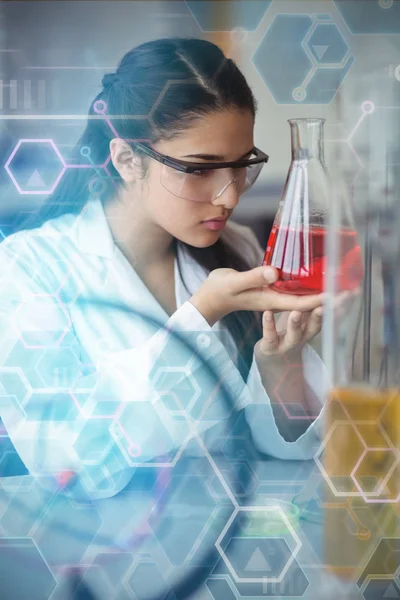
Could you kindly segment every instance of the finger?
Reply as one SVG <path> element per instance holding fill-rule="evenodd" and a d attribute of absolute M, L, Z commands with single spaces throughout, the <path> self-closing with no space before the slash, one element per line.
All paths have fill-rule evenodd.
<path fill-rule="evenodd" d="M 312 311 L 308 320 L 305 330 L 303 334 L 303 342 L 307 342 L 314 338 L 320 332 L 322 328 L 323 309 L 322 307 L 318 307 Z"/>
<path fill-rule="evenodd" d="M 269 306 L 265 307 L 276 312 L 285 311 L 299 311 L 304 312 L 311 311 L 323 304 L 325 296 L 325 294 L 312 295 L 306 296 L 297 296 L 289 294 L 284 294 L 276 291 L 270 288 L 260 291 L 260 303 L 264 302 Z M 264 310 L 262 307 L 260 310 Z"/>
<path fill-rule="evenodd" d="M 303 312 L 301 313 L 302 317 L 301 322 L 302 331 L 304 332 L 311 314 L 311 311 L 306 311 L 308 312 Z"/>
<path fill-rule="evenodd" d="M 245 292 L 246 290 L 263 287 L 273 283 L 278 279 L 278 272 L 274 267 L 268 266 L 260 266 L 244 272 L 236 272 L 233 276 L 232 281 L 233 293 Z"/>
<path fill-rule="evenodd" d="M 302 313 L 298 311 L 292 311 L 290 315 L 288 320 L 286 334 L 283 341 L 284 351 L 287 351 L 296 347 L 301 343 L 303 336 L 303 327 L 302 329 L 303 318 Z"/>
<path fill-rule="evenodd" d="M 263 330 L 263 336 L 260 342 L 260 349 L 263 354 L 271 354 L 275 353 L 279 349 L 280 341 L 276 328 L 273 313 L 270 311 L 264 311 L 262 320 Z"/>
<path fill-rule="evenodd" d="M 275 320 L 276 330 L 279 332 L 285 331 L 287 328 L 287 324 L 290 314 L 291 313 L 287 311 L 279 313 L 275 316 Z"/>

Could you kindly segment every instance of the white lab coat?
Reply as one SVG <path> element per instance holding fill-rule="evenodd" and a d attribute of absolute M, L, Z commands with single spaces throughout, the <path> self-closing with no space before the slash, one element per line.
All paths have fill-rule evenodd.
<path fill-rule="evenodd" d="M 0 416 L 17 451 L 32 475 L 46 487 L 53 486 L 57 474 L 77 473 L 76 490 L 84 488 L 92 499 L 110 497 L 121 491 L 130 479 L 133 470 L 144 464 L 171 464 L 184 452 L 197 452 L 200 445 L 191 443 L 198 433 L 205 433 L 209 449 L 228 416 L 228 411 L 221 399 L 218 382 L 225 386 L 235 407 L 244 410 L 257 450 L 282 459 L 303 459 L 313 457 L 320 443 L 320 416 L 297 441 L 290 443 L 282 438 L 276 425 L 270 403 L 254 360 L 246 383 L 236 367 L 236 352 L 232 338 L 216 323 L 212 328 L 191 303 L 175 264 L 175 287 L 177 311 L 169 318 L 114 243 L 100 201 L 91 201 L 79 216 L 66 215 L 46 223 L 39 228 L 10 235 L 0 246 Z M 303 355 L 306 380 L 323 403 L 328 381 L 322 363 L 311 347 L 306 347 Z M 230 223 L 226 235 L 235 235 L 236 245 L 255 266 L 261 264 L 263 252 L 250 228 Z M 193 294 L 208 274 L 178 246 L 183 266 L 183 276 Z M 158 329 L 133 313 L 114 309 L 112 302 L 120 302 L 130 309 L 144 312 L 167 327 Z M 175 330 L 193 347 L 188 349 L 174 337 Z M 217 380 L 208 373 L 207 364 L 213 365 Z M 82 305 L 75 300 L 84 297 L 89 301 Z M 93 300 L 111 303 L 105 306 L 97 305 Z"/>

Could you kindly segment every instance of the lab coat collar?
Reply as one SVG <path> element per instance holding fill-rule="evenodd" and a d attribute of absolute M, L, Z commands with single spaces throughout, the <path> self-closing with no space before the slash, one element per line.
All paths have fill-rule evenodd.
<path fill-rule="evenodd" d="M 129 293 L 132 299 L 136 296 L 139 289 L 141 290 L 141 298 L 146 297 L 147 306 L 151 307 L 156 311 L 154 316 L 160 319 L 167 318 L 167 313 L 155 299 L 129 263 L 115 243 L 106 217 L 102 203 L 97 199 L 88 202 L 76 220 L 74 226 L 74 233 L 77 246 L 81 252 L 101 257 L 114 261 L 122 270 L 125 286 L 130 280 L 134 287 L 130 289 Z M 175 258 L 175 295 L 178 308 L 185 300 L 188 293 L 183 288 L 179 272 L 177 266 L 177 261 Z M 181 251 L 178 247 L 179 255 Z"/>
<path fill-rule="evenodd" d="M 94 255 L 125 264 L 128 274 L 135 278 L 135 282 L 144 285 L 135 273 L 117 246 L 114 241 L 101 201 L 97 199 L 88 201 L 75 222 L 75 239 L 77 247 L 84 253 Z M 175 294 L 178 307 L 185 302 L 204 281 L 208 274 L 178 243 L 177 248 L 178 258 L 175 259 Z M 181 266 L 183 278 L 192 290 L 189 292 L 183 284 L 178 267 L 178 259 Z"/>
<path fill-rule="evenodd" d="M 90 199 L 85 206 L 77 218 L 75 225 L 76 242 L 81 251 L 85 253 L 92 254 L 106 258 L 112 258 L 115 249 L 115 245 L 109 225 L 105 215 L 104 209 L 99 199 Z"/>

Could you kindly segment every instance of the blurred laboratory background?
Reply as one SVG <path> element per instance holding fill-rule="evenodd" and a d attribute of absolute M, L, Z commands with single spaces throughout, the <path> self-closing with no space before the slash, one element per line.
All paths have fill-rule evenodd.
<path fill-rule="evenodd" d="M 211 40 L 219 44 L 241 67 L 255 94 L 259 106 L 255 139 L 257 145 L 271 156 L 257 185 L 242 200 L 235 211 L 235 220 L 252 226 L 262 243 L 267 240 L 290 162 L 290 132 L 287 119 L 303 117 L 325 117 L 325 152 L 328 165 L 345 180 L 353 199 L 364 194 L 366 176 L 375 168 L 374 184 L 379 194 L 387 181 L 387 164 L 396 169 L 399 161 L 398 151 L 400 102 L 400 2 L 396 0 L 180 0 L 109 1 L 24 1 L 0 2 L 0 212 L 0 230 L 3 237 L 15 229 L 20 218 L 46 199 L 46 192 L 55 186 L 61 162 L 58 152 L 68 164 L 68 155 L 82 131 L 90 102 L 100 90 L 103 74 L 115 70 L 117 63 L 127 50 L 147 40 L 168 36 L 192 36 Z M 53 140 L 55 149 L 47 142 L 31 144 L 25 140 Z"/>

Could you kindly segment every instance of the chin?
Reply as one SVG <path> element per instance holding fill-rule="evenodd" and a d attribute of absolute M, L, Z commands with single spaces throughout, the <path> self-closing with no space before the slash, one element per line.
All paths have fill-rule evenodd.
<path fill-rule="evenodd" d="M 221 232 L 222 231 L 217 231 L 213 232 L 211 231 L 205 235 L 199 236 L 199 239 L 195 240 L 193 240 L 190 244 L 196 247 L 200 248 L 204 248 L 209 247 L 216 243 L 219 238 L 220 238 Z"/>
<path fill-rule="evenodd" d="M 180 237 L 176 236 L 177 239 L 191 246 L 198 248 L 204 248 L 209 247 L 216 243 L 220 236 L 221 232 L 209 232 L 207 235 L 188 237 L 184 239 Z"/>

